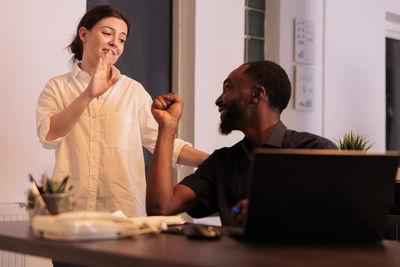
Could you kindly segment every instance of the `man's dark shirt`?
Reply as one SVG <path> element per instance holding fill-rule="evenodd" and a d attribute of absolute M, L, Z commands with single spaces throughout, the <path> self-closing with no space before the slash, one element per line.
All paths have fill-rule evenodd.
<path fill-rule="evenodd" d="M 200 204 L 187 213 L 196 218 L 205 217 L 213 214 L 219 212 L 222 224 L 231 226 L 238 225 L 231 214 L 231 208 L 246 197 L 248 180 L 248 176 L 251 157 L 251 147 L 246 137 L 231 147 L 227 147 L 216 150 L 198 168 L 195 173 L 186 177 L 180 184 L 185 185 L 192 189 L 195 193 Z M 292 148 L 315 149 L 338 149 L 336 145 L 327 139 L 319 136 L 304 132 L 297 132 L 292 130 L 288 130 L 280 120 L 262 147 L 267 148 Z"/>

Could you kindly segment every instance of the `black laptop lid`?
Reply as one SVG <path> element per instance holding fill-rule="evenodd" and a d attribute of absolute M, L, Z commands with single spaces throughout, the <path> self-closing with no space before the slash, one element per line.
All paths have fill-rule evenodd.
<path fill-rule="evenodd" d="M 327 150 L 279 149 L 256 149 L 250 172 L 248 219 L 245 228 L 245 238 L 250 240 L 271 241 L 295 241 L 299 242 L 310 241 L 334 242 L 339 241 L 366 241 L 381 240 L 383 233 L 387 216 L 392 203 L 395 178 L 400 154 L 396 152 L 389 152 L 381 154 L 374 154 L 351 151 L 346 152 Z"/>

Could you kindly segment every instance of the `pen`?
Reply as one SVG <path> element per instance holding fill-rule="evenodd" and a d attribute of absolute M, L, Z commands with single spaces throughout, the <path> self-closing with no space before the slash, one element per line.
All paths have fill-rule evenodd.
<path fill-rule="evenodd" d="M 42 174 L 42 193 L 46 193 L 47 192 L 46 183 L 47 176 L 46 174 Z"/>
<path fill-rule="evenodd" d="M 49 179 L 46 179 L 47 188 L 47 192 L 49 193 L 53 193 L 53 192 L 50 181 Z"/>
<path fill-rule="evenodd" d="M 31 183 L 31 188 L 32 192 L 35 197 L 36 200 L 37 198 L 37 203 L 39 204 L 39 208 L 46 208 L 46 205 L 41 195 L 34 179 L 32 175 L 30 173 L 29 176 Z"/>
<path fill-rule="evenodd" d="M 63 180 L 60 185 L 56 191 L 56 193 L 64 193 L 67 182 L 69 178 L 69 176 L 66 176 Z"/>
<path fill-rule="evenodd" d="M 241 210 L 239 208 L 233 207 L 232 206 L 231 210 L 235 215 L 236 213 L 236 215 L 241 213 Z"/>
<path fill-rule="evenodd" d="M 42 190 L 37 184 L 35 180 L 31 174 L 29 174 L 29 178 L 30 180 L 34 185 L 39 193 L 39 194 L 43 193 Z"/>

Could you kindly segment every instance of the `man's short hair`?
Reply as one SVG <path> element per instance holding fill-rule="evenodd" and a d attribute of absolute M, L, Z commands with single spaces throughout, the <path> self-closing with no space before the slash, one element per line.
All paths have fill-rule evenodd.
<path fill-rule="evenodd" d="M 278 109 L 280 113 L 286 108 L 290 99 L 291 93 L 291 85 L 288 77 L 284 69 L 277 64 L 271 61 L 257 61 L 243 64 L 249 66 L 244 73 L 254 80 L 257 84 L 264 87 L 266 91 L 268 98 L 270 107 Z"/>

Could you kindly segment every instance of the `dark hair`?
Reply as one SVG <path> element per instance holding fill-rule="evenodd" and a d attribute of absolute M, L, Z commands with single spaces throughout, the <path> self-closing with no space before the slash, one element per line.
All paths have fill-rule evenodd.
<path fill-rule="evenodd" d="M 82 60 L 83 52 L 83 44 L 79 36 L 79 28 L 84 27 L 90 31 L 95 25 L 99 21 L 104 18 L 111 17 L 122 19 L 126 23 L 128 30 L 127 34 L 129 34 L 130 28 L 130 24 L 128 19 L 126 15 L 122 11 L 115 7 L 108 5 L 100 5 L 94 7 L 87 11 L 80 21 L 77 27 L 76 34 L 72 42 L 68 47 L 70 52 L 74 54 L 72 58 L 73 61 Z"/>
<path fill-rule="evenodd" d="M 266 91 L 268 98 L 270 107 L 276 108 L 281 112 L 286 108 L 290 99 L 291 93 L 291 85 L 288 77 L 284 69 L 277 64 L 271 61 L 257 61 L 243 64 L 249 66 L 244 73 L 254 80 L 257 84 L 264 87 Z"/>

